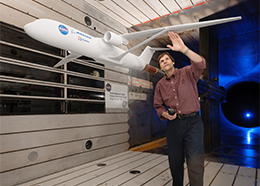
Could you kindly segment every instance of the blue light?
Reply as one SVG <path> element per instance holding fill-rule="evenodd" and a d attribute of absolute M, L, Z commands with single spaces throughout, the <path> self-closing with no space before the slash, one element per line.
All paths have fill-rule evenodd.
<path fill-rule="evenodd" d="M 249 114 L 248 112 L 246 115 L 247 118 L 250 118 L 251 116 L 250 112 Z"/>
<path fill-rule="evenodd" d="M 251 139 L 250 132 L 252 131 L 248 131 L 247 136 L 247 144 L 251 144 Z"/>
<path fill-rule="evenodd" d="M 254 132 L 254 129 L 251 129 L 247 131 L 247 144 L 249 144 L 250 145 L 252 141 L 251 142 L 252 138 L 251 133 Z"/>

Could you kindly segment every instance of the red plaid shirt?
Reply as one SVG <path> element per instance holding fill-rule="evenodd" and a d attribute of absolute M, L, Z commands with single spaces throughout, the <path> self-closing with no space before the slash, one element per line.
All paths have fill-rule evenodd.
<path fill-rule="evenodd" d="M 157 113 L 161 120 L 165 120 L 167 119 L 160 115 L 165 111 L 165 104 L 169 108 L 174 109 L 177 114 L 189 114 L 193 112 L 196 112 L 200 110 L 200 105 L 198 97 L 197 83 L 203 71 L 206 67 L 206 61 L 202 56 L 202 62 L 194 63 L 196 62 L 191 61 L 191 65 L 184 67 L 180 69 L 175 69 L 173 75 L 169 78 L 165 76 L 158 82 L 155 89 L 154 100 L 154 106 L 157 112 Z"/>

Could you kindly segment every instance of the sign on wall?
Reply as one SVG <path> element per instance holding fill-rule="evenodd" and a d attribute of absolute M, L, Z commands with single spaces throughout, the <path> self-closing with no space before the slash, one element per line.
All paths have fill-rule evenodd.
<path fill-rule="evenodd" d="M 128 89 L 127 85 L 123 85 L 111 82 L 105 82 L 105 87 L 106 91 L 105 92 L 106 108 L 128 108 Z"/>

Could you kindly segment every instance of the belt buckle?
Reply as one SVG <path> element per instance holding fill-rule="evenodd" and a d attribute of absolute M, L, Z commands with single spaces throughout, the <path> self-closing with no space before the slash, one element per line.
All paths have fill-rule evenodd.
<path fill-rule="evenodd" d="M 178 118 L 181 119 L 185 118 L 183 116 L 178 114 Z"/>

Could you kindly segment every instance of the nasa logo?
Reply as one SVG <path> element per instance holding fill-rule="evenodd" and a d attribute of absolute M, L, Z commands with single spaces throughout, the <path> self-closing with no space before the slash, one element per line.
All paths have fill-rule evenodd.
<path fill-rule="evenodd" d="M 106 89 L 109 93 L 111 91 L 112 87 L 108 82 L 106 85 Z"/>
<path fill-rule="evenodd" d="M 67 35 L 69 31 L 68 28 L 63 25 L 59 25 L 59 30 L 63 35 Z"/>

